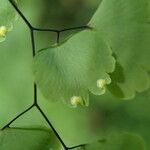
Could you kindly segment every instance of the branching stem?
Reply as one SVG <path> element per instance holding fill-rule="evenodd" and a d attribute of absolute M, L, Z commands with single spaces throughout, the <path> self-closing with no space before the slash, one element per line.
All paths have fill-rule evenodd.
<path fill-rule="evenodd" d="M 30 30 L 31 36 L 32 52 L 33 58 L 36 54 L 36 49 L 35 44 L 34 31 L 38 31 L 53 32 L 57 33 L 57 37 L 56 42 L 59 43 L 60 39 L 60 33 L 63 32 L 69 31 L 72 30 L 76 30 L 90 28 L 90 27 L 86 25 L 84 26 L 74 27 L 62 29 L 59 30 L 55 29 L 42 29 L 33 27 L 31 24 L 24 15 L 19 9 L 16 5 L 12 0 L 9 0 L 9 1 L 14 8 L 18 13 L 24 21 Z M 24 111 L 12 119 L 9 123 L 5 125 L 2 129 L 3 130 L 7 128 L 15 121 L 23 115 L 29 111 L 34 107 L 36 107 L 39 111 L 45 120 L 47 122 L 49 126 L 53 131 L 57 138 L 60 142 L 62 145 L 64 149 L 65 150 L 74 149 L 80 147 L 84 147 L 85 145 L 85 144 L 72 147 L 67 147 L 64 142 L 61 138 L 58 133 L 41 108 L 38 104 L 37 95 L 37 86 L 35 82 L 34 85 L 34 91 L 33 89 L 34 93 L 34 97 L 33 104 Z"/>
<path fill-rule="evenodd" d="M 90 29 L 92 28 L 87 25 L 83 26 L 81 26 L 68 28 L 60 29 L 59 30 L 55 29 L 42 29 L 33 27 L 33 30 L 38 31 L 40 31 L 45 32 L 43 31 L 48 32 L 54 32 L 59 33 L 68 31 L 73 30 L 77 30 L 86 29 Z"/>
<path fill-rule="evenodd" d="M 36 105 L 37 108 L 44 118 L 50 127 L 53 131 L 54 133 L 57 137 L 59 141 L 60 141 L 64 148 L 65 150 L 69 149 L 67 147 L 57 132 L 49 120 L 45 114 L 42 110 L 40 106 L 38 105 Z"/>
<path fill-rule="evenodd" d="M 15 121 L 23 115 L 34 107 L 34 104 L 32 105 L 24 111 L 11 120 L 8 124 L 7 124 L 1 129 L 3 130 L 8 127 Z"/>

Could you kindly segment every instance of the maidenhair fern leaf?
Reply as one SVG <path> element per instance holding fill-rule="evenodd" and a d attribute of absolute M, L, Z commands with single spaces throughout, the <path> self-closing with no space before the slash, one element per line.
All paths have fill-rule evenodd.
<path fill-rule="evenodd" d="M 149 57 L 150 53 L 149 49 L 150 47 L 150 27 L 149 23 L 150 19 L 150 2 L 147 0 L 138 0 L 137 2 L 128 0 L 103 0 L 100 5 L 97 11 L 88 25 L 93 28 L 93 30 L 83 31 L 77 34 L 62 44 L 42 51 L 37 54 L 34 60 L 34 72 L 36 81 L 44 96 L 48 99 L 54 100 L 57 99 L 62 99 L 74 105 L 83 104 L 88 105 L 88 90 L 97 95 L 103 94 L 105 91 L 106 85 L 109 84 L 108 88 L 113 94 L 126 99 L 133 98 L 136 92 L 141 92 L 148 89 L 150 81 L 147 71 L 150 71 L 150 61 Z M 111 55 L 110 47 L 112 48 L 113 54 L 117 61 L 116 69 L 113 73 L 115 61 Z M 110 72 L 111 80 L 108 74 Z"/>
<path fill-rule="evenodd" d="M 9 128 L 2 131 L 0 131 L 0 150 L 42 150 L 48 150 L 52 149 L 56 150 L 60 150 L 61 146 L 60 144 L 53 133 L 48 131 L 35 129 L 9 129 Z"/>
<path fill-rule="evenodd" d="M 112 82 L 113 83 L 109 86 L 109 90 L 114 94 L 120 97 L 127 99 L 133 98 L 136 92 L 141 92 L 149 88 L 150 80 L 147 72 L 150 71 L 150 58 L 149 60 L 150 54 L 150 1 L 148 0 L 103 0 L 94 16 L 90 22 L 89 25 L 97 30 L 105 32 L 105 34 L 108 39 L 113 52 L 116 58 L 118 66 L 113 74 L 111 74 Z"/>
<path fill-rule="evenodd" d="M 13 22 L 16 18 L 16 13 L 14 9 L 9 2 L 9 0 L 0 0 L 0 42 L 4 41 L 6 37 L 7 32 L 11 31 L 12 27 L 13 29 L 13 24 L 12 24 Z"/>
<path fill-rule="evenodd" d="M 106 84 L 110 84 L 111 80 L 108 74 L 114 70 L 115 62 L 114 58 L 112 56 L 111 50 L 103 37 L 103 33 L 97 33 L 96 31 L 87 29 L 73 36 L 65 42 L 61 44 L 39 51 L 36 55 L 34 59 L 34 71 L 35 79 L 40 89 L 45 97 L 49 100 L 60 100 L 67 101 L 67 103 L 74 105 L 72 106 L 76 106 L 79 104 L 88 106 L 89 101 L 89 91 L 97 95 L 102 95 L 105 91 Z"/>

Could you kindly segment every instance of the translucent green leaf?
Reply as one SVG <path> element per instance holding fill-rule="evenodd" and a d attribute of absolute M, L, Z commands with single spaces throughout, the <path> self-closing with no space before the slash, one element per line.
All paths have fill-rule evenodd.
<path fill-rule="evenodd" d="M 143 139 L 139 136 L 134 134 L 128 133 L 123 133 L 121 134 L 114 134 L 110 136 L 106 139 L 101 141 L 99 141 L 96 143 L 90 144 L 86 146 L 85 145 L 85 150 L 145 150 L 145 145 Z"/>
<path fill-rule="evenodd" d="M 109 42 L 118 64 L 120 67 L 116 69 L 116 70 L 112 75 L 112 83 L 109 87 L 109 90 L 114 94 L 118 96 L 126 99 L 133 98 L 136 92 L 141 92 L 149 88 L 150 81 L 147 72 L 150 71 L 150 58 L 149 60 L 150 52 L 150 40 L 149 42 L 150 36 L 150 0 L 139 0 L 135 1 L 131 0 L 103 0 L 94 16 L 90 22 L 89 25 L 97 30 L 104 32 Z"/>
<path fill-rule="evenodd" d="M 16 12 L 12 6 L 11 5 L 9 1 L 10 0 L 1 0 L 0 3 L 0 42 L 4 41 L 6 37 L 7 32 L 11 31 L 13 27 L 13 23 L 12 25 L 13 22 L 16 18 Z M 16 2 L 15 0 L 13 1 Z"/>
<path fill-rule="evenodd" d="M 97 95 L 102 95 L 105 91 L 105 86 L 111 82 L 110 78 L 108 74 L 114 70 L 115 61 L 111 54 L 111 51 L 108 45 L 102 37 L 102 33 L 100 34 L 94 31 L 90 30 L 85 30 L 73 36 L 65 42 L 60 45 L 56 45 L 38 52 L 34 59 L 34 71 L 35 79 L 40 89 L 45 97 L 50 100 L 59 100 L 68 101 L 66 102 L 75 106 L 79 104 L 84 105 L 88 105 L 89 101 L 89 89 L 93 93 Z"/>
<path fill-rule="evenodd" d="M 56 150 L 60 150 L 60 146 L 61 147 L 53 133 L 45 130 L 33 129 L 6 129 L 2 131 L 0 131 L 0 150 L 48 150 L 52 149 Z"/>

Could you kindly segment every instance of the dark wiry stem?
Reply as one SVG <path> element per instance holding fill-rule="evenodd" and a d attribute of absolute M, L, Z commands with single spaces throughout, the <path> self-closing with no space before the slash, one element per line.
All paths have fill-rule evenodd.
<path fill-rule="evenodd" d="M 57 43 L 59 43 L 60 39 L 60 32 L 57 32 Z"/>
<path fill-rule="evenodd" d="M 72 30 L 76 30 L 85 29 L 90 29 L 92 28 L 87 25 L 84 26 L 72 27 L 71 28 L 61 29 L 60 32 L 64 32 Z"/>
<path fill-rule="evenodd" d="M 41 29 L 33 27 L 23 14 L 18 8 L 15 3 L 11 0 L 9 0 L 9 1 L 24 21 L 29 28 L 30 29 L 31 37 L 32 48 L 32 52 L 33 58 L 36 54 L 35 41 L 34 35 L 34 31 L 45 31 L 56 32 L 57 34 L 57 43 L 59 43 L 60 37 L 60 33 L 63 32 L 71 30 L 75 30 L 82 29 L 90 28 L 90 27 L 86 25 L 84 26 L 75 27 L 58 30 L 52 29 Z M 42 115 L 50 127 L 53 131 L 60 142 L 65 150 L 74 149 L 80 147 L 85 147 L 85 145 L 80 145 L 72 147 L 70 147 L 68 148 L 63 141 L 56 130 L 51 123 L 48 118 L 45 114 L 41 108 L 38 104 L 37 99 L 37 86 L 34 82 L 34 98 L 33 105 L 32 105 L 24 111 L 18 115 L 2 128 L 2 130 L 3 130 L 8 127 L 16 120 L 30 110 L 35 106 L 39 111 Z"/>
<path fill-rule="evenodd" d="M 68 150 L 71 149 L 79 148 L 80 147 L 81 148 L 82 146 L 82 148 L 86 146 L 85 144 L 81 144 L 83 145 L 78 145 L 73 147 L 69 147 Z"/>
<path fill-rule="evenodd" d="M 64 32 L 72 30 L 76 30 L 85 29 L 90 29 L 92 28 L 87 25 L 84 26 L 81 26 L 68 28 L 60 29 L 59 30 L 55 29 L 42 29 L 33 27 L 33 30 L 39 31 L 52 32 L 61 33 L 59 32 Z"/>
<path fill-rule="evenodd" d="M 44 32 L 42 31 L 47 32 L 57 32 L 55 33 L 59 32 L 59 30 L 53 29 L 42 29 L 33 27 L 33 30 L 37 31 L 41 31 Z"/>
<path fill-rule="evenodd" d="M 20 117 L 30 110 L 35 106 L 33 105 L 31 105 L 31 106 L 21 113 L 14 118 L 7 124 L 1 129 L 3 130 L 8 127 L 15 121 Z"/>
<path fill-rule="evenodd" d="M 68 149 L 63 141 L 53 126 L 45 114 L 42 110 L 39 105 L 36 106 L 37 108 L 40 112 L 48 124 L 55 134 L 63 146 L 65 150 L 67 150 Z"/>
<path fill-rule="evenodd" d="M 18 13 L 22 18 L 27 25 L 31 30 L 32 26 L 30 23 L 23 14 L 18 8 L 15 3 L 11 0 L 9 0 L 9 1 Z"/>

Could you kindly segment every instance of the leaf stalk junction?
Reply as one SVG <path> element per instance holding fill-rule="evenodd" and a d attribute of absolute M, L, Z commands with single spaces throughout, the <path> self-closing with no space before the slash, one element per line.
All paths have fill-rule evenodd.
<path fill-rule="evenodd" d="M 60 39 L 60 35 L 63 31 L 64 32 L 72 30 L 78 30 L 82 29 L 91 28 L 87 25 L 86 25 L 75 27 L 60 29 L 42 29 L 34 27 L 32 25 L 20 10 L 13 1 L 14 0 L 9 0 L 9 1 L 12 6 L 23 20 L 26 24 L 28 27 L 30 31 L 31 38 L 32 50 L 32 56 L 34 57 L 36 55 L 35 40 L 34 32 L 36 31 L 45 32 L 53 32 L 57 34 L 56 42 L 59 43 Z M 38 103 L 37 92 L 37 86 L 35 82 L 33 85 L 34 98 L 33 103 L 31 106 L 27 108 L 22 112 L 16 116 L 3 127 L 2 130 L 6 130 L 5 129 L 10 127 L 11 124 L 27 112 L 31 110 L 34 107 L 36 107 L 39 111 L 47 123 L 54 133 L 61 144 L 63 146 L 64 150 L 74 149 L 80 147 L 85 147 L 86 144 L 79 145 L 71 147 L 69 147 L 65 144 L 63 140 L 50 121 L 42 109 L 39 105 Z"/>

